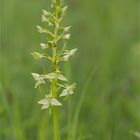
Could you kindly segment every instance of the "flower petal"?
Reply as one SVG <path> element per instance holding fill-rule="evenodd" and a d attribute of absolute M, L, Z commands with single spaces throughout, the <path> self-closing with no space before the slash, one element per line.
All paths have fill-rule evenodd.
<path fill-rule="evenodd" d="M 47 99 L 43 99 L 39 101 L 38 100 L 38 104 L 48 104 L 49 102 L 49 100 Z"/>
<path fill-rule="evenodd" d="M 51 101 L 50 101 L 52 106 L 62 106 L 62 105 L 57 99 L 53 98 L 52 97 Z"/>
<path fill-rule="evenodd" d="M 64 75 L 60 74 L 58 77 L 59 80 L 63 81 L 67 81 L 66 77 Z"/>
<path fill-rule="evenodd" d="M 43 109 L 47 109 L 49 107 L 49 103 L 45 104 L 41 107 L 42 111 Z"/>
<path fill-rule="evenodd" d="M 66 96 L 68 94 L 68 90 L 66 89 L 64 89 L 60 95 L 59 97 Z"/>
<path fill-rule="evenodd" d="M 31 73 L 31 74 L 36 81 L 39 80 L 40 75 L 35 73 Z"/>

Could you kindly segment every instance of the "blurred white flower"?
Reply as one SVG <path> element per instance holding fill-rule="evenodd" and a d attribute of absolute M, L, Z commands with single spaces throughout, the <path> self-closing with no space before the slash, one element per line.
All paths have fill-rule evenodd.
<path fill-rule="evenodd" d="M 46 109 L 52 106 L 62 106 L 62 104 L 56 99 L 51 95 L 49 95 L 44 99 L 41 100 L 37 103 L 42 104 L 42 108 L 40 109 Z"/>

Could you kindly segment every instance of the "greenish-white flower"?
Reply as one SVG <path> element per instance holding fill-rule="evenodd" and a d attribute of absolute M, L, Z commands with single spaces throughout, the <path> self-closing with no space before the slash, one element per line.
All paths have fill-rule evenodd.
<path fill-rule="evenodd" d="M 43 49 L 49 48 L 48 47 L 48 45 L 43 43 L 40 43 L 40 47 Z"/>
<path fill-rule="evenodd" d="M 46 73 L 45 78 L 51 80 L 58 79 L 62 81 L 67 81 L 66 77 L 60 73 L 59 72 L 53 73 L 54 72 L 47 74 Z"/>
<path fill-rule="evenodd" d="M 140 138 L 140 132 L 134 132 L 134 135 L 138 138 Z"/>
<path fill-rule="evenodd" d="M 41 17 L 41 21 L 44 22 L 48 22 L 50 20 L 43 15 Z"/>
<path fill-rule="evenodd" d="M 53 37 L 54 37 L 53 33 L 50 31 L 48 31 L 50 30 L 45 28 L 44 30 L 41 26 L 37 25 L 37 29 L 39 33 L 46 33 Z"/>
<path fill-rule="evenodd" d="M 70 57 L 74 55 L 76 53 L 77 49 L 78 48 L 76 48 L 71 50 L 67 50 L 63 53 L 63 57 L 62 60 L 64 61 L 68 61 Z"/>
<path fill-rule="evenodd" d="M 54 26 L 54 24 L 53 23 L 49 21 L 48 24 L 50 27 Z"/>
<path fill-rule="evenodd" d="M 37 29 L 39 33 L 43 33 L 43 30 L 41 26 L 37 25 Z"/>
<path fill-rule="evenodd" d="M 57 22 L 55 22 L 55 25 L 58 30 L 60 26 L 61 25 Z"/>
<path fill-rule="evenodd" d="M 35 52 L 31 53 L 31 55 L 36 59 L 44 58 L 47 57 L 43 54 Z"/>
<path fill-rule="evenodd" d="M 43 15 L 48 16 L 50 15 L 50 12 L 47 11 L 43 9 L 42 11 Z"/>
<path fill-rule="evenodd" d="M 66 85 L 65 84 L 64 89 L 60 95 L 60 97 L 64 96 L 68 96 L 73 94 L 74 92 L 74 90 L 76 86 L 75 82 L 74 84 L 70 85 Z"/>
<path fill-rule="evenodd" d="M 69 40 L 70 36 L 70 34 L 65 34 L 63 37 L 64 39 Z"/>
<path fill-rule="evenodd" d="M 68 6 L 65 6 L 62 10 L 62 16 L 65 16 L 68 8 Z"/>
<path fill-rule="evenodd" d="M 62 106 L 62 104 L 56 99 L 51 95 L 49 95 L 44 99 L 40 100 L 38 103 L 42 105 L 42 108 L 40 109 L 46 109 L 52 106 Z"/>
<path fill-rule="evenodd" d="M 37 74 L 35 73 L 31 73 L 31 74 L 36 82 L 35 87 L 36 88 L 41 84 L 45 84 L 45 79 L 44 75 Z"/>
<path fill-rule="evenodd" d="M 72 27 L 73 26 L 69 26 L 64 28 L 64 32 L 69 32 Z"/>

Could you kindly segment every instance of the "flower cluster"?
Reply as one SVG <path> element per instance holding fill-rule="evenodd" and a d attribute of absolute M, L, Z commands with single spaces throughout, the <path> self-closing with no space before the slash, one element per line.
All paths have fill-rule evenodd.
<path fill-rule="evenodd" d="M 51 9 L 47 11 L 43 9 L 42 11 L 41 20 L 44 26 L 44 27 L 37 25 L 37 29 L 39 33 L 42 33 L 47 35 L 46 43 L 42 43 L 41 42 L 40 47 L 44 53 L 34 52 L 30 54 L 36 59 L 48 59 L 52 65 L 52 69 L 51 69 L 50 73 L 44 74 L 31 73 L 36 83 L 35 84 L 35 88 L 39 88 L 37 87 L 41 85 L 45 85 L 47 80 L 50 84 L 50 90 L 49 88 L 50 93 L 46 94 L 44 99 L 41 100 L 37 103 L 42 104 L 42 109 L 46 109 L 52 106 L 60 106 L 62 105 L 59 100 L 58 98 L 61 97 L 68 97 L 68 96 L 73 94 L 76 84 L 74 83 L 70 85 L 67 84 L 68 81 L 66 77 L 63 75 L 59 65 L 60 62 L 65 62 L 69 60 L 75 53 L 78 49 L 66 50 L 65 47 L 61 47 L 64 43 L 70 39 L 70 33 L 71 26 L 64 26 L 63 22 L 67 12 L 68 6 L 63 6 L 63 2 L 59 0 L 52 0 L 51 5 Z M 51 54 L 47 52 L 50 50 Z"/>

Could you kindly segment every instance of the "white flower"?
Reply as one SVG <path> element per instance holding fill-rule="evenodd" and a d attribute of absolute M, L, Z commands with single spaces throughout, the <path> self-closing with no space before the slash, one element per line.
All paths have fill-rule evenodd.
<path fill-rule="evenodd" d="M 53 25 L 53 23 L 49 22 L 48 23 L 48 24 L 51 28 Z"/>
<path fill-rule="evenodd" d="M 52 36 L 54 35 L 47 29 L 43 29 L 41 26 L 37 25 L 37 29 L 39 33 L 47 33 L 51 35 Z"/>
<path fill-rule="evenodd" d="M 46 109 L 50 107 L 51 106 L 62 106 L 62 104 L 56 99 L 51 95 L 49 95 L 44 99 L 41 100 L 37 103 L 42 104 L 42 108 L 40 109 Z"/>
<path fill-rule="evenodd" d="M 69 26 L 64 28 L 64 32 L 69 32 L 69 31 L 72 27 L 73 26 Z"/>
<path fill-rule="evenodd" d="M 60 97 L 65 96 L 71 95 L 75 92 L 72 91 L 75 89 L 76 84 L 75 83 L 71 85 L 65 85 L 64 88 L 65 88 L 60 95 Z"/>
<path fill-rule="evenodd" d="M 67 61 L 68 61 L 69 58 L 74 55 L 77 50 L 77 47 L 76 49 L 68 50 L 67 49 L 64 53 L 64 55 L 62 59 L 62 60 Z"/>
<path fill-rule="evenodd" d="M 43 30 L 41 26 L 37 25 L 37 29 L 39 33 L 43 33 Z"/>
<path fill-rule="evenodd" d="M 50 12 L 47 11 L 43 9 L 43 11 L 42 9 L 43 15 L 48 16 L 50 15 Z"/>
<path fill-rule="evenodd" d="M 35 80 L 36 81 L 35 88 L 39 87 L 38 86 L 38 85 L 43 84 L 45 84 L 45 80 L 43 79 L 45 79 L 44 75 L 40 75 L 35 73 L 31 73 L 31 74 Z"/>
<path fill-rule="evenodd" d="M 35 80 L 35 81 L 39 80 L 40 75 L 35 73 L 31 73 L 33 77 Z"/>
<path fill-rule="evenodd" d="M 70 36 L 70 34 L 65 34 L 63 37 L 64 39 L 69 40 Z"/>
<path fill-rule="evenodd" d="M 46 75 L 45 74 L 45 78 L 50 80 L 57 79 L 61 80 L 62 81 L 67 81 L 66 77 L 59 72 L 55 72 L 57 73 L 50 73 Z"/>
<path fill-rule="evenodd" d="M 30 54 L 36 59 L 38 59 L 46 57 L 46 56 L 40 53 L 34 52 Z"/>
<path fill-rule="evenodd" d="M 47 79 L 52 80 L 56 78 L 56 77 L 55 73 L 48 73 L 50 74 L 46 74 L 45 77 Z"/>
<path fill-rule="evenodd" d="M 58 22 L 55 22 L 55 25 L 58 30 L 60 26 Z"/>
<path fill-rule="evenodd" d="M 40 46 L 42 49 L 46 49 L 47 47 L 47 45 L 43 43 L 41 43 Z"/>
<path fill-rule="evenodd" d="M 68 6 L 65 6 L 62 10 L 62 16 L 65 16 L 68 8 Z"/>
<path fill-rule="evenodd" d="M 43 15 L 41 17 L 41 21 L 44 22 L 48 22 L 50 20 Z"/>

